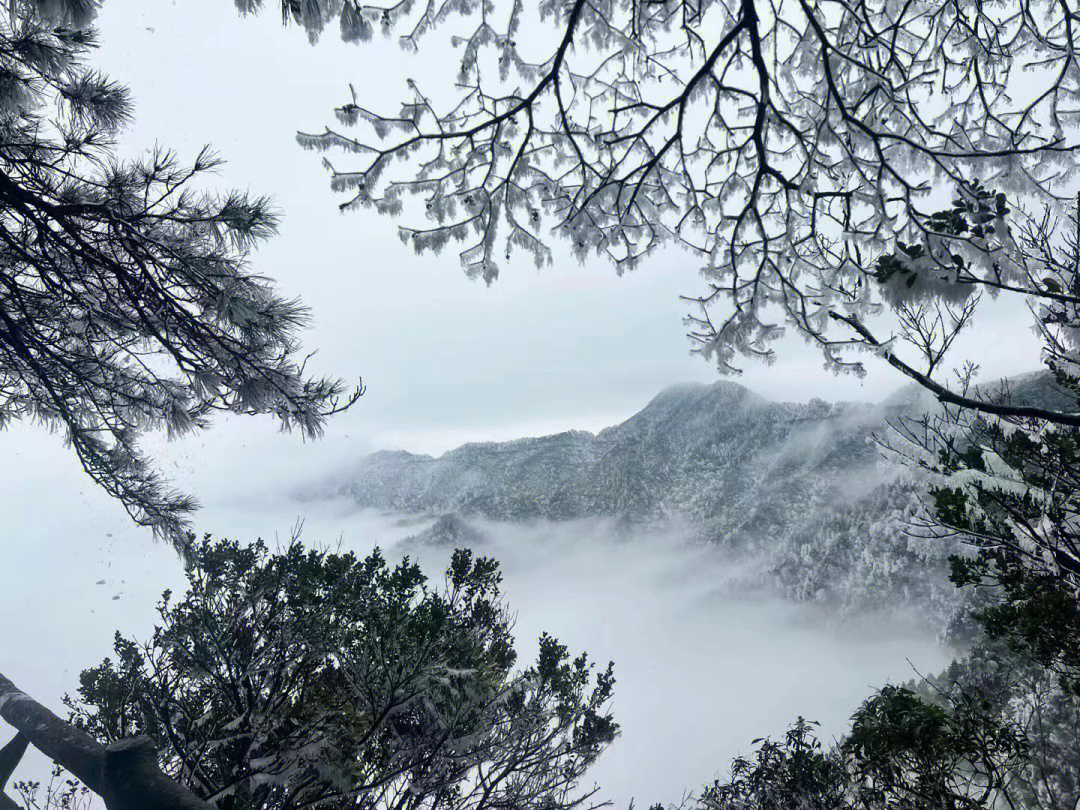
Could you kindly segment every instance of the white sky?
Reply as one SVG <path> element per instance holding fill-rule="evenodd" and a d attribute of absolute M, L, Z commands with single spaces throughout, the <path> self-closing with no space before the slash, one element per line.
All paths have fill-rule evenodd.
<path fill-rule="evenodd" d="M 199 527 L 254 536 L 286 535 L 293 517 L 278 501 L 290 488 L 343 467 L 370 450 L 391 446 L 436 453 L 471 439 L 502 439 L 574 428 L 595 430 L 631 415 L 667 384 L 717 379 L 712 367 L 689 354 L 678 295 L 699 291 L 695 259 L 672 252 L 657 257 L 622 279 L 601 263 L 581 268 L 565 257 L 539 274 L 525 261 L 504 265 L 502 278 L 489 288 L 464 277 L 455 254 L 417 257 L 397 240 L 395 223 L 367 211 L 339 215 L 318 155 L 301 151 L 293 139 L 297 129 L 321 130 L 352 82 L 372 107 L 393 111 L 408 77 L 445 80 L 446 65 L 430 54 L 404 55 L 394 43 L 345 47 L 331 29 L 316 48 L 296 29 L 282 30 L 275 0 L 260 18 L 240 21 L 230 0 L 107 0 L 100 22 L 102 44 L 97 63 L 132 88 L 138 120 L 121 145 L 128 155 L 160 142 L 190 159 L 209 142 L 227 159 L 219 184 L 273 195 L 284 216 L 281 233 L 255 256 L 255 268 L 310 305 L 315 321 L 306 345 L 319 349 L 314 368 L 368 384 L 368 394 L 314 445 L 278 433 L 270 419 L 227 419 L 196 439 L 158 450 L 164 470 L 207 504 Z M 163 587 L 178 587 L 181 572 L 173 554 L 130 525 L 120 506 L 94 487 L 59 440 L 30 425 L 19 425 L 0 435 L 5 462 L 0 468 L 0 546 L 5 553 L 0 572 L 0 670 L 53 707 L 81 669 L 106 655 L 114 629 L 145 636 L 153 618 L 151 606 Z M 741 382 L 773 399 L 880 399 L 900 384 L 891 370 L 872 364 L 866 382 L 826 375 L 817 356 L 796 341 L 781 342 L 782 361 L 771 368 L 751 367 Z M 1033 340 L 1017 313 L 1001 313 L 995 329 L 964 345 L 998 375 L 1028 370 L 1038 365 Z M 309 537 L 324 541 L 341 527 L 340 515 L 308 515 Z"/>
<path fill-rule="evenodd" d="M 701 291 L 697 259 L 676 250 L 654 258 L 621 279 L 602 261 L 582 268 L 556 247 L 556 265 L 538 273 L 525 259 L 505 264 L 501 278 L 490 288 L 464 277 L 455 252 L 417 257 L 397 239 L 395 222 L 367 210 L 339 214 L 318 154 L 302 151 L 293 139 L 297 130 L 318 131 L 333 122 L 332 108 L 346 99 L 350 81 L 362 101 L 374 109 L 395 112 L 409 76 L 425 88 L 443 86 L 456 68 L 439 35 L 427 39 L 420 54 L 405 54 L 395 42 L 379 41 L 358 47 L 341 43 L 332 25 L 315 48 L 299 28 L 283 29 L 276 0 L 258 18 L 239 19 L 231 0 L 187 0 L 177 3 L 107 0 L 100 21 L 102 44 L 98 61 L 109 74 L 129 84 L 137 106 L 137 121 L 122 145 L 130 153 L 160 141 L 190 159 L 204 143 L 211 143 L 226 160 L 220 185 L 272 194 L 284 216 L 282 232 L 255 256 L 255 269 L 278 280 L 284 292 L 302 297 L 315 315 L 308 346 L 319 349 L 318 369 L 352 379 L 362 375 L 369 393 L 335 428 L 378 445 L 430 451 L 456 445 L 464 438 L 498 438 L 570 428 L 598 429 L 636 411 L 661 388 L 675 382 L 716 379 L 712 366 L 690 354 L 682 319 L 688 310 L 677 296 Z M 783 360 L 773 367 L 751 366 L 742 381 L 757 392 L 779 399 L 877 399 L 899 384 L 891 370 L 874 363 L 865 382 L 826 375 L 816 354 L 795 338 L 780 345 Z M 1031 369 L 1038 361 L 1032 351 L 1019 358 L 1010 343 L 1033 344 L 1025 322 L 1012 324 L 994 353 L 977 351 L 1004 373 Z M 348 168 L 350 156 L 330 154 L 337 166 Z"/>

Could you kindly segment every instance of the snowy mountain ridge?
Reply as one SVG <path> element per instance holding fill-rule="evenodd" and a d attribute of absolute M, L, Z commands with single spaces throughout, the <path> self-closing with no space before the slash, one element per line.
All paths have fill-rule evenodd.
<path fill-rule="evenodd" d="M 884 459 L 873 437 L 888 430 L 888 420 L 917 415 L 933 404 L 921 390 L 905 389 L 879 404 L 809 402 L 804 404 L 772 402 L 733 382 L 680 386 L 665 389 L 629 419 L 593 434 L 581 430 L 511 441 L 465 444 L 438 457 L 395 451 L 365 457 L 343 489 L 359 506 L 395 511 L 506 521 L 611 517 L 634 527 L 676 518 L 696 526 L 703 538 L 762 561 L 769 578 L 787 594 L 798 599 L 825 600 L 854 608 L 880 600 L 884 591 L 941 619 L 956 611 L 957 594 L 942 572 L 954 547 L 914 536 L 908 530 L 922 511 L 918 474 Z M 1026 375 L 1011 386 L 1013 398 L 1045 402 L 1055 397 L 1046 375 Z"/>

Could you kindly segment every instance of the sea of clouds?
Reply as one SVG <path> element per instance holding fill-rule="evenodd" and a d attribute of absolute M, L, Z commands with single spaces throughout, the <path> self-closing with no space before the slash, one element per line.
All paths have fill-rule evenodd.
<path fill-rule="evenodd" d="M 746 586 L 741 565 L 678 526 L 628 532 L 605 520 L 526 524 L 478 523 L 483 538 L 474 550 L 497 557 L 503 567 L 505 599 L 516 616 L 515 636 L 522 662 L 532 659 L 542 630 L 601 663 L 614 660 L 617 680 L 614 710 L 623 732 L 590 774 L 617 807 L 676 801 L 726 772 L 733 756 L 750 751 L 753 738 L 781 734 L 798 715 L 820 722 L 825 738 L 841 733 L 853 709 L 877 686 L 939 669 L 952 657 L 928 628 L 890 616 L 841 617 Z M 183 568 L 173 552 L 130 524 L 120 507 L 97 490 L 58 441 L 44 440 L 33 429 L 16 426 L 8 437 L 32 442 L 34 459 L 0 471 L 0 495 L 6 504 L 2 543 L 7 560 L 0 568 L 0 669 L 29 693 L 61 713 L 60 696 L 77 688 L 79 672 L 109 655 L 114 631 L 145 638 L 154 625 L 154 606 L 163 589 L 184 590 Z M 204 497 L 196 525 L 219 535 L 286 543 L 299 521 L 305 543 L 365 551 L 379 545 L 390 559 L 409 552 L 437 580 L 451 549 L 401 542 L 430 526 L 431 519 L 361 510 L 343 498 L 300 502 L 289 497 L 288 483 L 307 468 L 290 451 L 281 458 L 261 456 L 256 470 L 238 463 L 189 468 L 184 481 Z M 31 759 L 17 776 L 40 778 L 45 763 Z"/>

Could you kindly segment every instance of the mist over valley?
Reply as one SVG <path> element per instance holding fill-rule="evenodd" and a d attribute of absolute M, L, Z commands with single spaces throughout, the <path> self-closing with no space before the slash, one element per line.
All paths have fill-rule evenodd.
<path fill-rule="evenodd" d="M 779 735 L 798 715 L 820 722 L 824 737 L 842 734 L 851 711 L 877 686 L 938 671 L 955 653 L 940 637 L 959 604 L 940 570 L 948 549 L 911 540 L 904 529 L 920 505 L 909 475 L 885 462 L 871 436 L 906 405 L 773 404 L 732 383 L 666 389 L 635 417 L 595 435 L 581 431 L 511 442 L 468 445 L 436 457 L 382 451 L 354 462 L 337 446 L 328 470 L 304 466 L 311 483 L 297 484 L 293 459 L 262 450 L 260 484 L 237 476 L 235 465 L 186 469 L 193 488 L 216 494 L 201 512 L 199 524 L 218 536 L 286 543 L 297 525 L 304 543 L 363 552 L 378 546 L 390 560 L 409 555 L 438 583 L 452 547 L 466 546 L 500 562 L 520 660 L 531 660 L 544 630 L 602 664 L 613 659 L 617 681 L 613 706 L 623 731 L 591 774 L 616 806 L 673 801 L 695 792 L 762 734 Z M 33 541 L 33 556 L 45 561 L 73 534 L 98 539 L 79 548 L 80 576 L 57 574 L 50 583 L 72 621 L 59 624 L 28 615 L 20 624 L 19 637 L 29 650 L 74 649 L 70 668 L 39 668 L 31 655 L 14 672 L 53 700 L 74 688 L 76 669 L 109 655 L 113 629 L 144 637 L 154 622 L 153 607 L 163 588 L 183 589 L 182 569 L 166 549 L 136 542 L 106 501 L 84 492 L 91 519 L 24 501 L 18 523 Z M 45 583 L 8 575 L 1 587 L 32 601 Z M 49 483 L 5 481 L 5 491 L 16 504 L 18 488 Z M 182 467 L 187 450 L 173 446 Z"/>

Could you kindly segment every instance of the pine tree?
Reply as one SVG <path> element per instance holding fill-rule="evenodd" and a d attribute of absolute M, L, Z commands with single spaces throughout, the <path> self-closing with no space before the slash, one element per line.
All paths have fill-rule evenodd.
<path fill-rule="evenodd" d="M 85 64 L 96 37 L 92 25 L 98 0 L 12 0 L 0 9 L 0 424 L 27 418 L 61 430 L 89 476 L 124 504 L 133 519 L 182 548 L 187 541 L 186 520 L 195 500 L 170 488 L 139 449 L 140 436 L 153 429 L 177 436 L 205 428 L 212 410 L 276 415 L 284 428 L 318 436 L 328 415 L 354 401 L 360 390 L 344 397 L 340 381 L 306 377 L 296 334 L 308 315 L 299 302 L 283 298 L 248 266 L 249 251 L 275 231 L 276 218 L 268 199 L 234 192 L 216 194 L 198 191 L 199 181 L 220 163 L 207 148 L 188 165 L 161 148 L 135 161 L 116 157 L 113 138 L 133 115 L 128 90 Z"/>

